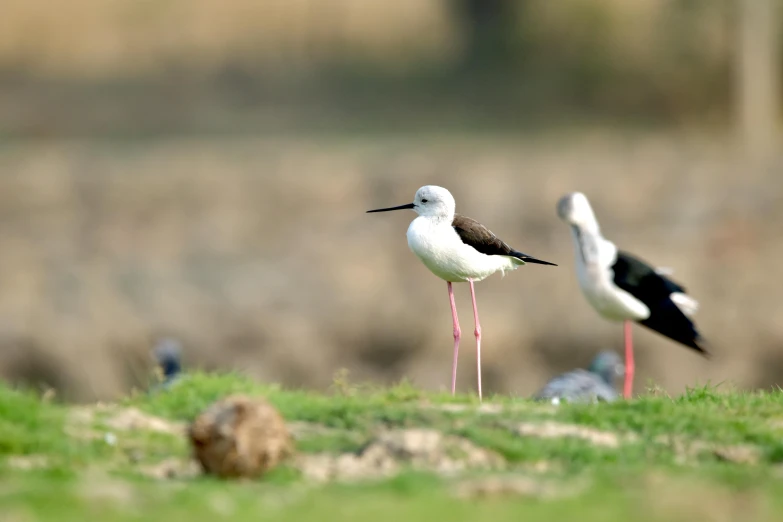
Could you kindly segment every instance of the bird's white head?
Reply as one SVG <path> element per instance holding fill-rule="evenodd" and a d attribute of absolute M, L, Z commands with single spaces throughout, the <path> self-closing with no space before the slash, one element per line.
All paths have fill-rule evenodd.
<path fill-rule="evenodd" d="M 456 206 L 454 198 L 448 190 L 442 187 L 431 185 L 421 187 L 416 193 L 413 203 L 398 206 L 367 211 L 369 213 L 406 209 L 413 209 L 418 215 L 422 216 L 451 221 L 454 215 Z"/>
<path fill-rule="evenodd" d="M 587 198 L 582 192 L 574 192 L 565 195 L 557 202 L 557 211 L 558 215 L 562 220 L 570 225 L 596 232 L 598 232 L 598 224 L 595 215 Z"/>
<path fill-rule="evenodd" d="M 415 212 L 421 216 L 434 217 L 446 219 L 453 219 L 456 206 L 455 200 L 451 193 L 445 188 L 433 185 L 427 185 L 418 189 L 414 198 L 413 208 Z"/>

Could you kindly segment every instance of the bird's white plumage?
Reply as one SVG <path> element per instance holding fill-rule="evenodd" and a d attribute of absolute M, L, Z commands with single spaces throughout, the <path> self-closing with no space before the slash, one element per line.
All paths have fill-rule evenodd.
<path fill-rule="evenodd" d="M 413 209 L 419 216 L 412 221 L 407 231 L 408 246 L 433 274 L 447 281 L 454 282 L 480 281 L 498 271 L 513 270 L 526 263 L 512 256 L 486 255 L 464 243 L 452 226 L 456 206 L 454 198 L 448 190 L 437 186 L 430 185 L 422 187 L 416 192 Z"/>
<path fill-rule="evenodd" d="M 644 320 L 650 316 L 650 310 L 646 305 L 629 293 L 613 284 L 614 274 L 611 268 L 617 260 L 617 249 L 615 245 L 601 236 L 600 228 L 594 213 L 586 197 L 580 193 L 572 193 L 562 198 L 558 204 L 558 215 L 570 225 L 575 248 L 577 274 L 580 287 L 589 303 L 603 316 L 608 319 L 620 321 L 629 319 L 635 321 Z"/>
<path fill-rule="evenodd" d="M 575 247 L 577 271 L 580 286 L 588 301 L 606 318 L 616 320 L 645 320 L 651 315 L 648 307 L 629 293 L 614 284 L 614 273 L 612 267 L 617 259 L 617 249 L 615 245 L 601 236 L 599 224 L 585 195 L 577 192 L 564 196 L 558 203 L 557 210 L 561 219 L 570 225 Z M 695 315 L 699 305 L 695 299 L 682 292 L 674 292 L 669 296 L 672 301 L 687 316 Z M 669 268 L 655 268 L 656 272 L 661 275 L 669 275 L 674 271 Z"/>

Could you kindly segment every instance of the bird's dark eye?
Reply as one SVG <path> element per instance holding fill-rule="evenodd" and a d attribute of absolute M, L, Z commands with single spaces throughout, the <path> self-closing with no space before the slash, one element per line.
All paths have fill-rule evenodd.
<path fill-rule="evenodd" d="M 426 199 L 421 199 L 421 203 L 426 203 L 429 201 Z"/>

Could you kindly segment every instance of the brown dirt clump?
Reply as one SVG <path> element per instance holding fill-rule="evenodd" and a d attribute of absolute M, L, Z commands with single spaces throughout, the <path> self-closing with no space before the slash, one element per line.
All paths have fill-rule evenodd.
<path fill-rule="evenodd" d="M 284 420 L 275 408 L 262 398 L 234 395 L 223 399 L 211 405 L 194 420 L 189 429 L 188 435 L 194 451 L 194 456 L 200 463 L 204 471 L 224 478 L 255 477 L 262 475 L 274 468 L 293 453 L 293 441 Z"/>

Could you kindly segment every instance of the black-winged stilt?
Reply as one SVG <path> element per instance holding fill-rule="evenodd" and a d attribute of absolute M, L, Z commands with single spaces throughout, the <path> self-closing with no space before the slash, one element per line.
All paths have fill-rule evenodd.
<path fill-rule="evenodd" d="M 612 351 L 603 351 L 596 356 L 587 370 L 579 369 L 559 375 L 551 380 L 532 397 L 537 400 L 548 400 L 557 405 L 562 401 L 571 402 L 590 402 L 601 401 L 610 402 L 616 400 L 618 396 L 615 386 L 615 379 L 623 375 L 625 371 L 623 363 L 618 354 Z"/>
<path fill-rule="evenodd" d="M 482 398 L 480 349 L 481 345 L 481 330 L 475 297 L 474 282 L 480 281 L 498 271 L 513 270 L 522 265 L 529 263 L 557 266 L 553 263 L 541 260 L 515 250 L 510 247 L 477 221 L 455 213 L 455 200 L 449 191 L 442 187 L 430 185 L 419 188 L 412 203 L 398 206 L 367 211 L 368 213 L 407 209 L 413 209 L 418 215 L 411 223 L 407 232 L 408 245 L 430 271 L 447 282 L 448 291 L 453 321 L 454 348 L 451 392 L 455 394 L 458 351 L 461 334 L 452 286 L 452 282 L 468 282 L 470 286 L 475 324 L 474 332 L 477 344 L 478 395 Z"/>
<path fill-rule="evenodd" d="M 625 354 L 625 369 L 624 398 L 630 398 L 633 384 L 634 368 L 631 321 L 636 322 L 705 355 L 707 345 L 690 318 L 698 308 L 698 302 L 686 294 L 686 289 L 665 276 L 666 271 L 654 268 L 645 262 L 620 250 L 611 242 L 602 237 L 598 223 L 588 200 L 584 194 L 577 192 L 562 196 L 557 205 L 558 216 L 570 226 L 575 247 L 577 275 L 581 289 L 588 302 L 606 319 L 624 322 Z"/>

